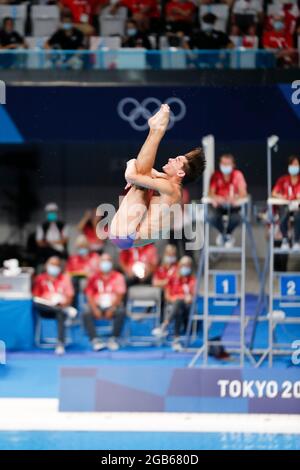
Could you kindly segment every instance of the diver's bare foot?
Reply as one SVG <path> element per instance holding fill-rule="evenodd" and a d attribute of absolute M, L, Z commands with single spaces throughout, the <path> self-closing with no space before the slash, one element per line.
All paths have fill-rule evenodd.
<path fill-rule="evenodd" d="M 167 130 L 169 124 L 170 114 L 170 109 L 168 105 L 166 104 L 162 104 L 160 110 L 153 116 L 149 119 L 148 123 L 151 130 L 154 130 L 164 132 Z"/>

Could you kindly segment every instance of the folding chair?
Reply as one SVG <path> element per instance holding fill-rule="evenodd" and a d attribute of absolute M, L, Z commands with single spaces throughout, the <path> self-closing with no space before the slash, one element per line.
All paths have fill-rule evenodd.
<path fill-rule="evenodd" d="M 127 298 L 126 312 L 128 319 L 125 331 L 125 337 L 128 343 L 135 345 L 144 345 L 155 344 L 157 343 L 157 339 L 151 335 L 152 329 L 160 325 L 162 292 L 160 288 L 146 285 L 142 286 L 138 285 L 129 288 Z M 146 330 L 148 334 L 144 334 Z M 133 335 L 133 328 L 135 332 Z M 136 334 L 140 331 L 140 334 Z"/>

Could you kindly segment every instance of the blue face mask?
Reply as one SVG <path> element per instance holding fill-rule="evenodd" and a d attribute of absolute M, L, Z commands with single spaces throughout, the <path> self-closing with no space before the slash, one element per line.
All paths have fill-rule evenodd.
<path fill-rule="evenodd" d="M 56 277 L 61 273 L 61 269 L 60 266 L 49 264 L 46 269 L 47 269 L 47 273 L 51 276 Z"/>
<path fill-rule="evenodd" d="M 129 28 L 127 31 L 127 35 L 131 37 L 136 35 L 137 31 L 135 28 Z"/>
<path fill-rule="evenodd" d="M 48 212 L 47 215 L 47 219 L 50 223 L 51 222 L 57 221 L 58 217 L 56 212 Z"/>
<path fill-rule="evenodd" d="M 180 275 L 183 276 L 187 276 L 191 274 L 191 268 L 187 266 L 182 266 L 180 269 Z"/>
<path fill-rule="evenodd" d="M 64 23 L 63 22 L 62 27 L 65 31 L 68 31 L 72 29 L 72 23 Z"/>
<path fill-rule="evenodd" d="M 297 165 L 289 165 L 288 167 L 288 171 L 291 176 L 297 176 L 299 173 L 299 166 Z"/>
<path fill-rule="evenodd" d="M 273 24 L 274 29 L 277 31 L 279 31 L 283 29 L 284 25 L 282 21 L 275 21 Z"/>
<path fill-rule="evenodd" d="M 233 169 L 232 166 L 222 165 L 220 165 L 220 169 L 223 174 L 225 175 L 229 175 L 231 174 Z"/>
<path fill-rule="evenodd" d="M 88 248 L 79 248 L 78 250 L 78 254 L 81 256 L 86 256 L 89 252 Z"/>
<path fill-rule="evenodd" d="M 105 260 L 106 261 L 101 261 L 99 267 L 100 267 L 100 271 L 104 273 L 107 273 L 111 271 L 113 266 L 111 261 Z"/>

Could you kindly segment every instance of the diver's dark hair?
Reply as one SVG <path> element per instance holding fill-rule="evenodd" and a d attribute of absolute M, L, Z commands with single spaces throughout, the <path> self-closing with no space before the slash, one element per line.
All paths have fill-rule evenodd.
<path fill-rule="evenodd" d="M 206 162 L 204 152 L 202 147 L 198 147 L 185 154 L 187 161 L 184 167 L 185 175 L 183 179 L 183 184 L 187 184 L 196 180 L 201 176 L 204 171 L 206 166 Z"/>

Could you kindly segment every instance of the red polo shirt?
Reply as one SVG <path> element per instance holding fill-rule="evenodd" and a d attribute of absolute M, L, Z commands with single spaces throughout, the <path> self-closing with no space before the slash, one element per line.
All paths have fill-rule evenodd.
<path fill-rule="evenodd" d="M 263 47 L 265 48 L 276 49 L 286 49 L 293 48 L 293 43 L 292 36 L 288 32 L 280 31 L 275 31 L 271 30 L 273 31 L 265 31 L 263 35 Z"/>
<path fill-rule="evenodd" d="M 239 194 L 241 187 L 245 190 L 247 189 L 247 185 L 244 177 L 241 171 L 234 169 L 231 174 L 229 180 L 228 178 L 228 182 L 221 171 L 215 171 L 211 177 L 210 186 L 210 190 L 215 190 L 215 194 L 218 196 L 227 197 L 231 197 L 236 196 Z"/>
<path fill-rule="evenodd" d="M 154 265 L 154 266 L 158 264 L 158 256 L 156 247 L 152 244 L 141 247 L 137 247 L 126 250 L 121 250 L 119 258 L 120 263 L 124 264 L 127 268 L 131 268 L 135 262 L 142 262 L 146 264 Z"/>
<path fill-rule="evenodd" d="M 133 15 L 143 13 L 143 9 L 145 8 L 149 8 L 147 15 L 151 18 L 158 18 L 160 15 L 157 0 L 121 0 L 121 5 L 127 7 L 132 14 Z"/>
<path fill-rule="evenodd" d="M 188 295 L 194 295 L 195 289 L 196 279 L 194 275 L 185 276 L 181 276 L 177 273 L 171 277 L 169 282 L 167 286 L 167 292 L 170 297 L 174 297 L 178 299 L 181 299 Z"/>
<path fill-rule="evenodd" d="M 190 1 L 185 1 L 184 3 L 173 1 L 171 1 L 167 3 L 166 8 L 166 17 L 169 18 L 170 16 L 172 21 L 191 21 L 195 12 L 196 8 L 195 4 Z M 177 9 L 190 14 L 187 16 L 176 11 Z"/>
<path fill-rule="evenodd" d="M 87 16 L 89 23 L 91 20 L 91 16 L 94 12 L 97 6 L 101 4 L 107 4 L 106 0 L 60 0 L 64 7 L 68 8 L 72 14 L 73 20 L 75 23 L 86 22 L 84 17 Z"/>
<path fill-rule="evenodd" d="M 68 274 L 62 273 L 55 278 L 51 277 L 46 272 L 37 276 L 34 281 L 33 288 L 33 296 L 40 297 L 46 300 L 50 300 L 51 302 L 53 296 L 59 294 L 64 297 L 74 297 L 74 291 L 72 283 L 70 278 Z"/>
<path fill-rule="evenodd" d="M 298 176 L 298 180 L 297 180 L 296 184 L 292 184 L 291 176 L 289 175 L 284 175 L 278 179 L 273 189 L 273 191 L 275 191 L 280 194 L 285 198 L 289 200 L 291 200 L 300 199 L 300 176 Z"/>
<path fill-rule="evenodd" d="M 157 281 L 159 281 L 167 279 L 169 281 L 176 274 L 178 266 L 177 263 L 175 263 L 171 265 L 165 265 L 163 264 L 157 267 L 153 277 L 153 281 L 159 280 Z"/>
<path fill-rule="evenodd" d="M 116 271 L 112 271 L 107 275 L 103 275 L 100 271 L 89 279 L 85 292 L 86 292 L 86 295 L 91 296 L 97 303 L 102 294 L 111 294 L 114 298 L 114 294 L 125 295 L 126 291 L 126 284 L 124 276 L 120 272 Z"/>
<path fill-rule="evenodd" d="M 84 274 L 88 276 L 97 271 L 99 267 L 100 257 L 97 253 L 93 252 L 89 252 L 86 256 L 82 256 L 78 254 L 72 255 L 68 258 L 66 266 L 66 271 L 71 274 L 80 273 Z"/>

